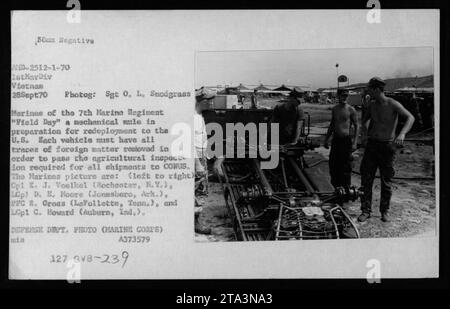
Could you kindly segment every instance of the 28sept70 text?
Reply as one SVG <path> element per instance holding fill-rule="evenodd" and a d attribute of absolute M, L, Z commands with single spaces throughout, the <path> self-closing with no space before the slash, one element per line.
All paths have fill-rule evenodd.
<path fill-rule="evenodd" d="M 185 293 L 176 297 L 176 304 L 202 304 L 205 308 L 209 303 L 232 304 L 272 304 L 272 294 L 268 293 L 267 294 L 257 293 L 245 294 L 247 293 L 241 293 L 237 294 L 233 293 L 221 293 L 219 297 L 214 297 L 203 295 L 189 295 Z"/>

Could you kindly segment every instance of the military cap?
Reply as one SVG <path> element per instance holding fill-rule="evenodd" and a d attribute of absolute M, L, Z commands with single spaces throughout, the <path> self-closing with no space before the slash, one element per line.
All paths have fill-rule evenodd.
<path fill-rule="evenodd" d="M 370 79 L 368 83 L 368 86 L 373 88 L 376 87 L 383 87 L 387 84 L 380 78 L 378 77 L 374 77 Z"/>

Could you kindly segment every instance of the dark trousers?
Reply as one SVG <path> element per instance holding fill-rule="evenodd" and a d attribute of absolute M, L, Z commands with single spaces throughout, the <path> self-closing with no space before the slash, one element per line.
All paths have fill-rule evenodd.
<path fill-rule="evenodd" d="M 380 171 L 381 188 L 380 207 L 380 212 L 385 212 L 389 209 L 391 196 L 392 196 L 392 179 L 395 173 L 393 166 L 396 150 L 394 142 L 381 142 L 369 139 L 364 154 L 360 167 L 361 177 L 361 185 L 364 193 L 361 199 L 361 210 L 366 213 L 371 213 L 372 207 L 371 208 L 372 200 L 372 189 L 377 169 Z"/>
<path fill-rule="evenodd" d="M 349 187 L 351 184 L 352 162 L 352 141 L 350 136 L 346 137 L 333 137 L 329 158 L 329 168 L 331 179 L 331 184 L 335 187 Z"/>

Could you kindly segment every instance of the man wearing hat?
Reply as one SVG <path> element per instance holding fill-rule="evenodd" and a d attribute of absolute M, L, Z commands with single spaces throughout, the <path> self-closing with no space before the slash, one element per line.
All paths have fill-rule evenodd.
<path fill-rule="evenodd" d="M 293 145 L 297 143 L 300 137 L 303 125 L 304 117 L 304 113 L 300 106 L 300 99 L 303 93 L 299 88 L 294 88 L 290 93 L 287 101 L 282 104 L 276 106 L 273 111 L 271 123 L 279 123 L 279 141 L 280 145 L 288 144 Z"/>
<path fill-rule="evenodd" d="M 324 147 L 328 149 L 329 147 L 329 139 L 333 134 L 331 149 L 329 157 L 329 168 L 332 184 L 335 188 L 340 187 L 349 187 L 351 184 L 352 160 L 352 153 L 357 147 L 358 125 L 356 110 L 350 105 L 345 102 L 348 96 L 348 90 L 340 88 L 337 92 L 339 103 L 332 108 L 332 118 L 324 142 Z M 353 126 L 354 132 L 352 137 L 351 130 Z"/>
<path fill-rule="evenodd" d="M 203 88 L 196 91 L 196 101 L 194 117 L 194 140 L 195 180 L 195 232 L 202 234 L 210 234 L 211 232 L 210 228 L 204 227 L 200 224 L 199 217 L 202 210 L 202 206 L 204 205 L 204 197 L 207 196 L 207 176 L 208 178 L 207 169 L 206 153 L 207 149 L 207 136 L 205 123 L 202 114 L 203 110 L 210 104 L 211 100 L 215 97 L 214 93 Z"/>
<path fill-rule="evenodd" d="M 392 194 L 391 180 L 394 175 L 394 170 L 393 166 L 396 150 L 396 145 L 402 145 L 406 135 L 411 128 L 415 120 L 412 114 L 405 109 L 400 103 L 384 94 L 384 90 L 385 82 L 377 77 L 373 77 L 369 82 L 367 87 L 368 93 L 372 99 L 362 120 L 362 125 L 367 133 L 367 143 L 360 168 L 361 176 L 361 185 L 364 192 L 361 198 L 361 206 L 362 214 L 358 217 L 358 221 L 363 222 L 370 218 L 372 209 L 372 188 L 377 169 L 380 171 L 381 189 L 380 205 L 381 219 L 384 223 L 389 221 L 389 213 L 390 201 Z M 406 122 L 398 135 L 396 137 L 396 129 L 399 117 L 405 118 Z"/>

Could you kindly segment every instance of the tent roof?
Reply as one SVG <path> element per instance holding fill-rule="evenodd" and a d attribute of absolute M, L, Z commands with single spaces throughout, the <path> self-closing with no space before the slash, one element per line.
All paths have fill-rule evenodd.
<path fill-rule="evenodd" d="M 292 91 L 292 89 L 288 87 L 283 84 L 284 85 L 282 85 L 279 87 L 273 90 L 278 91 Z"/>
<path fill-rule="evenodd" d="M 270 91 L 270 89 L 266 87 L 262 84 L 261 83 L 258 87 L 254 88 L 254 90 L 263 91 Z"/>
<path fill-rule="evenodd" d="M 246 87 L 241 83 L 242 84 L 239 84 L 236 88 L 240 90 L 250 90 L 250 89 Z"/>

